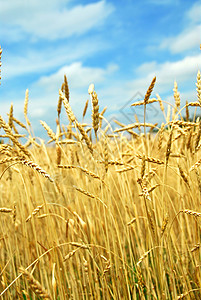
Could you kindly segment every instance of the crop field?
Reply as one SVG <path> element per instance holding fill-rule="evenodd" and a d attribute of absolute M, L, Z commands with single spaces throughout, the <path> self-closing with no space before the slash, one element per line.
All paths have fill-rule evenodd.
<path fill-rule="evenodd" d="M 29 115 L 29 95 L 27 90 L 25 94 L 24 109 L 24 120 L 16 119 L 11 105 L 7 120 L 0 115 L 0 266 L 0 298 L 6 299 L 138 299 L 201 299 L 201 266 L 200 262 L 201 224 L 201 156 L 201 122 L 199 117 L 201 105 L 201 76 L 198 70 L 195 86 L 198 98 L 195 102 L 187 101 L 182 107 L 176 81 L 173 88 L 174 104 L 168 104 L 158 95 L 152 97 L 153 88 L 157 83 L 154 77 L 142 101 L 133 103 L 133 106 L 141 105 L 144 110 L 144 123 L 139 123 L 137 116 L 133 117 L 133 124 L 125 125 L 116 120 L 116 129 L 112 130 L 104 115 L 106 108 L 100 112 L 98 96 L 92 83 L 88 90 L 92 106 L 87 100 L 80 121 L 72 110 L 68 83 L 66 76 L 59 92 L 57 110 L 58 115 L 56 133 L 49 127 L 45 120 L 41 121 L 41 128 L 49 139 L 48 143 L 34 136 Z M 146 122 L 146 108 L 151 105 L 157 105 L 164 117 L 162 124 L 151 124 Z M 66 119 L 61 123 L 61 111 L 66 112 Z M 92 116 L 90 125 L 84 121 L 87 115 Z"/>

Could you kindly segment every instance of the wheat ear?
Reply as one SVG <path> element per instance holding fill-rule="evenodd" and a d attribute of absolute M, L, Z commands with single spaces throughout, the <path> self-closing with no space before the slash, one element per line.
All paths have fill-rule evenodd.
<path fill-rule="evenodd" d="M 95 91 L 92 94 L 92 101 L 93 109 L 92 114 L 93 128 L 96 135 L 97 135 L 97 131 L 99 127 L 99 112 L 98 97 Z"/>
<path fill-rule="evenodd" d="M 83 112 L 83 120 L 85 116 L 87 111 L 88 107 L 89 100 L 87 100 L 85 104 L 85 106 Z"/>
<path fill-rule="evenodd" d="M 34 278 L 32 274 L 22 267 L 20 267 L 19 270 L 22 274 L 22 275 L 26 277 L 29 282 L 30 285 L 32 289 L 36 295 L 41 297 L 43 299 L 52 299 L 52 298 L 40 283 Z"/>
<path fill-rule="evenodd" d="M 7 125 L 3 118 L 0 115 L 0 124 L 1 126 L 4 130 L 9 136 L 9 137 L 12 141 L 26 156 L 30 156 L 30 154 L 24 146 L 22 145 L 21 144 L 15 137 L 13 134 L 13 133 L 10 127 L 8 126 L 10 125 Z"/>
<path fill-rule="evenodd" d="M 22 160 L 18 162 L 29 167 L 35 170 L 40 174 L 49 180 L 50 182 L 54 182 L 53 180 L 47 172 L 43 170 L 40 166 L 35 163 L 31 161 L 26 160 Z"/>
<path fill-rule="evenodd" d="M 25 94 L 24 109 L 24 115 L 27 125 L 30 125 L 31 124 L 29 120 L 27 115 L 28 111 L 28 106 L 29 96 L 29 92 L 27 88 Z"/>
<path fill-rule="evenodd" d="M 199 103 L 201 104 L 201 75 L 199 70 L 198 69 L 197 77 L 197 81 L 196 85 L 197 89 L 196 88 L 197 92 L 197 95 Z"/>
<path fill-rule="evenodd" d="M 64 76 L 64 90 L 65 96 L 69 103 L 70 94 L 69 93 L 69 88 L 67 78 L 65 74 Z"/>

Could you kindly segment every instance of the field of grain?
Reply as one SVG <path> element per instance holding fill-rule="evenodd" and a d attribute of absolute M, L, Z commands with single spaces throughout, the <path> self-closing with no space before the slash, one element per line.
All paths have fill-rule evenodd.
<path fill-rule="evenodd" d="M 26 90 L 24 109 L 24 120 L 17 120 L 13 114 L 12 104 L 6 121 L 0 116 L 1 137 L 0 154 L 0 295 L 2 299 L 170 299 L 201 299 L 200 237 L 201 207 L 200 147 L 201 123 L 199 118 L 201 103 L 201 78 L 198 70 L 196 83 L 197 91 L 197 102 L 187 102 L 182 108 L 176 82 L 174 88 L 175 103 L 167 105 L 159 95 L 155 98 L 150 98 L 157 78 L 153 79 L 143 100 L 132 105 L 144 105 L 144 123 L 135 122 L 126 126 L 117 121 L 117 129 L 113 131 L 104 116 L 104 111 L 100 111 L 98 97 L 92 84 L 89 88 L 89 98 L 92 103 L 92 113 L 89 109 L 87 101 L 84 109 L 82 123 L 74 114 L 70 106 L 68 81 L 65 77 L 59 94 L 57 128 L 56 133 L 42 120 L 41 129 L 46 131 L 49 138 L 48 144 L 33 135 L 28 110 L 29 96 Z M 153 104 L 158 106 L 164 116 L 164 122 L 160 125 L 146 123 L 146 107 Z M 62 125 L 60 118 L 61 110 L 66 110 L 66 122 Z M 85 124 L 84 119 L 86 114 L 92 115 L 91 124 Z M 193 113 L 189 114 L 189 107 Z M 103 122 L 108 125 L 102 127 Z"/>

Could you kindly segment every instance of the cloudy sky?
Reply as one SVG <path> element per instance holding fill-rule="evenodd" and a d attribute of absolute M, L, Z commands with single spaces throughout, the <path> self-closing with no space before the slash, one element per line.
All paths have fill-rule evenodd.
<path fill-rule="evenodd" d="M 141 109 L 132 110 L 129 105 L 143 97 L 153 77 L 157 77 L 156 83 L 153 94 L 159 93 L 163 100 L 173 102 L 173 90 L 175 80 L 177 81 L 183 105 L 187 99 L 191 101 L 196 101 L 196 89 L 195 84 L 197 72 L 201 67 L 201 1 L 173 0 L 82 0 L 0 0 L 0 44 L 3 49 L 2 58 L 2 76 L 0 92 L 1 115 L 5 118 L 12 101 L 14 105 L 14 115 L 23 122 L 23 108 L 25 92 L 29 88 L 29 116 L 32 121 L 37 133 L 44 131 L 38 120 L 46 121 L 54 130 L 58 97 L 58 90 L 61 86 L 64 74 L 67 74 L 70 90 L 70 103 L 77 117 L 81 122 L 83 109 L 88 96 L 88 86 L 93 82 L 99 98 L 100 110 L 108 106 L 106 117 L 110 120 L 117 118 L 126 123 L 134 122 L 133 114 L 138 113 L 140 118 L 142 114 Z M 148 119 L 155 122 L 163 119 L 155 107 L 148 112 Z M 68 122 L 64 115 L 63 123 Z M 90 110 L 87 117 L 90 118 Z"/>

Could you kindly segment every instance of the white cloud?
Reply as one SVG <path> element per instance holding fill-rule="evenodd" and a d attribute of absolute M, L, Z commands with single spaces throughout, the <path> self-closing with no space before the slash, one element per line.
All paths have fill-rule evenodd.
<path fill-rule="evenodd" d="M 75 44 L 74 42 L 68 43 L 62 47 L 63 46 L 58 45 L 58 48 L 56 45 L 49 47 L 45 47 L 38 51 L 37 49 L 25 51 L 25 55 L 21 51 L 20 55 L 9 53 L 3 50 L 3 54 L 2 61 L 3 59 L 2 70 L 2 77 L 4 76 L 5 79 L 26 74 L 45 73 L 50 70 L 56 67 L 61 66 L 73 61 L 80 59 L 89 57 L 101 49 L 106 49 L 110 47 L 107 43 L 97 39 L 94 43 L 91 43 L 89 39 L 84 39 L 86 40 L 81 40 Z"/>
<path fill-rule="evenodd" d="M 200 2 L 201 1 L 197 2 L 184 14 L 183 23 L 185 27 L 184 28 L 180 34 L 164 39 L 161 43 L 160 46 L 161 49 L 168 49 L 174 54 L 181 53 L 185 51 L 195 49 L 199 50 L 199 46 L 201 41 L 201 6 Z"/>
<path fill-rule="evenodd" d="M 160 46 L 163 50 L 164 48 L 171 49 L 169 50 L 173 53 L 180 53 L 187 50 L 195 48 L 199 49 L 199 45 L 201 41 L 201 25 L 197 25 L 192 28 L 188 29 L 186 29 L 181 33 L 178 35 L 177 36 L 168 38 L 163 41 Z"/>
<path fill-rule="evenodd" d="M 93 3 L 85 5 L 78 5 L 73 7 L 67 4 L 71 1 L 65 1 L 61 0 L 59 1 L 51 0 L 53 1 L 42 0 L 44 1 L 34 0 L 24 1 L 18 0 L 8 1 L 0 0 L 0 4 L 1 8 L 0 13 L 0 20 L 1 28 L 0 33 L 6 30 L 9 38 L 13 38 L 13 28 L 15 28 L 16 34 L 20 36 L 22 34 L 30 34 L 35 39 L 42 38 L 48 40 L 54 40 L 69 37 L 73 35 L 80 35 L 96 27 L 100 26 L 105 19 L 111 14 L 114 9 L 112 5 L 103 0 Z"/>
<path fill-rule="evenodd" d="M 178 84 L 178 88 L 187 88 L 191 85 L 193 77 L 195 82 L 198 69 L 201 69 L 201 54 L 198 55 L 189 56 L 182 59 L 178 61 L 172 62 L 165 62 L 160 64 L 156 62 L 150 62 L 146 64 L 141 65 L 136 71 L 138 78 L 131 81 L 127 83 L 128 88 L 133 89 L 133 93 L 138 92 L 145 94 L 146 90 L 149 86 L 154 76 L 156 76 L 156 82 L 154 90 L 158 93 L 171 93 L 174 86 L 174 81 L 176 80 Z M 148 66 L 148 70 L 146 73 L 146 66 Z M 151 71 L 151 67 L 153 67 Z"/>
<path fill-rule="evenodd" d="M 199 1 L 195 3 L 192 7 L 187 13 L 187 18 L 190 19 L 191 22 L 194 23 L 200 23 L 201 19 L 201 5 L 200 1 Z"/>
<path fill-rule="evenodd" d="M 80 88 L 84 88 L 87 89 L 87 88 L 91 82 L 98 83 L 102 82 L 106 79 L 107 75 L 112 73 L 116 71 L 118 68 L 118 66 L 114 64 L 109 64 L 106 69 L 101 68 L 87 67 L 83 66 L 81 62 L 76 62 L 69 65 L 67 65 L 61 68 L 55 73 L 48 76 L 44 76 L 39 79 L 34 85 L 42 87 L 47 91 L 53 90 L 57 91 L 63 81 L 64 74 L 66 74 L 69 82 L 70 87 L 74 89 Z"/>

